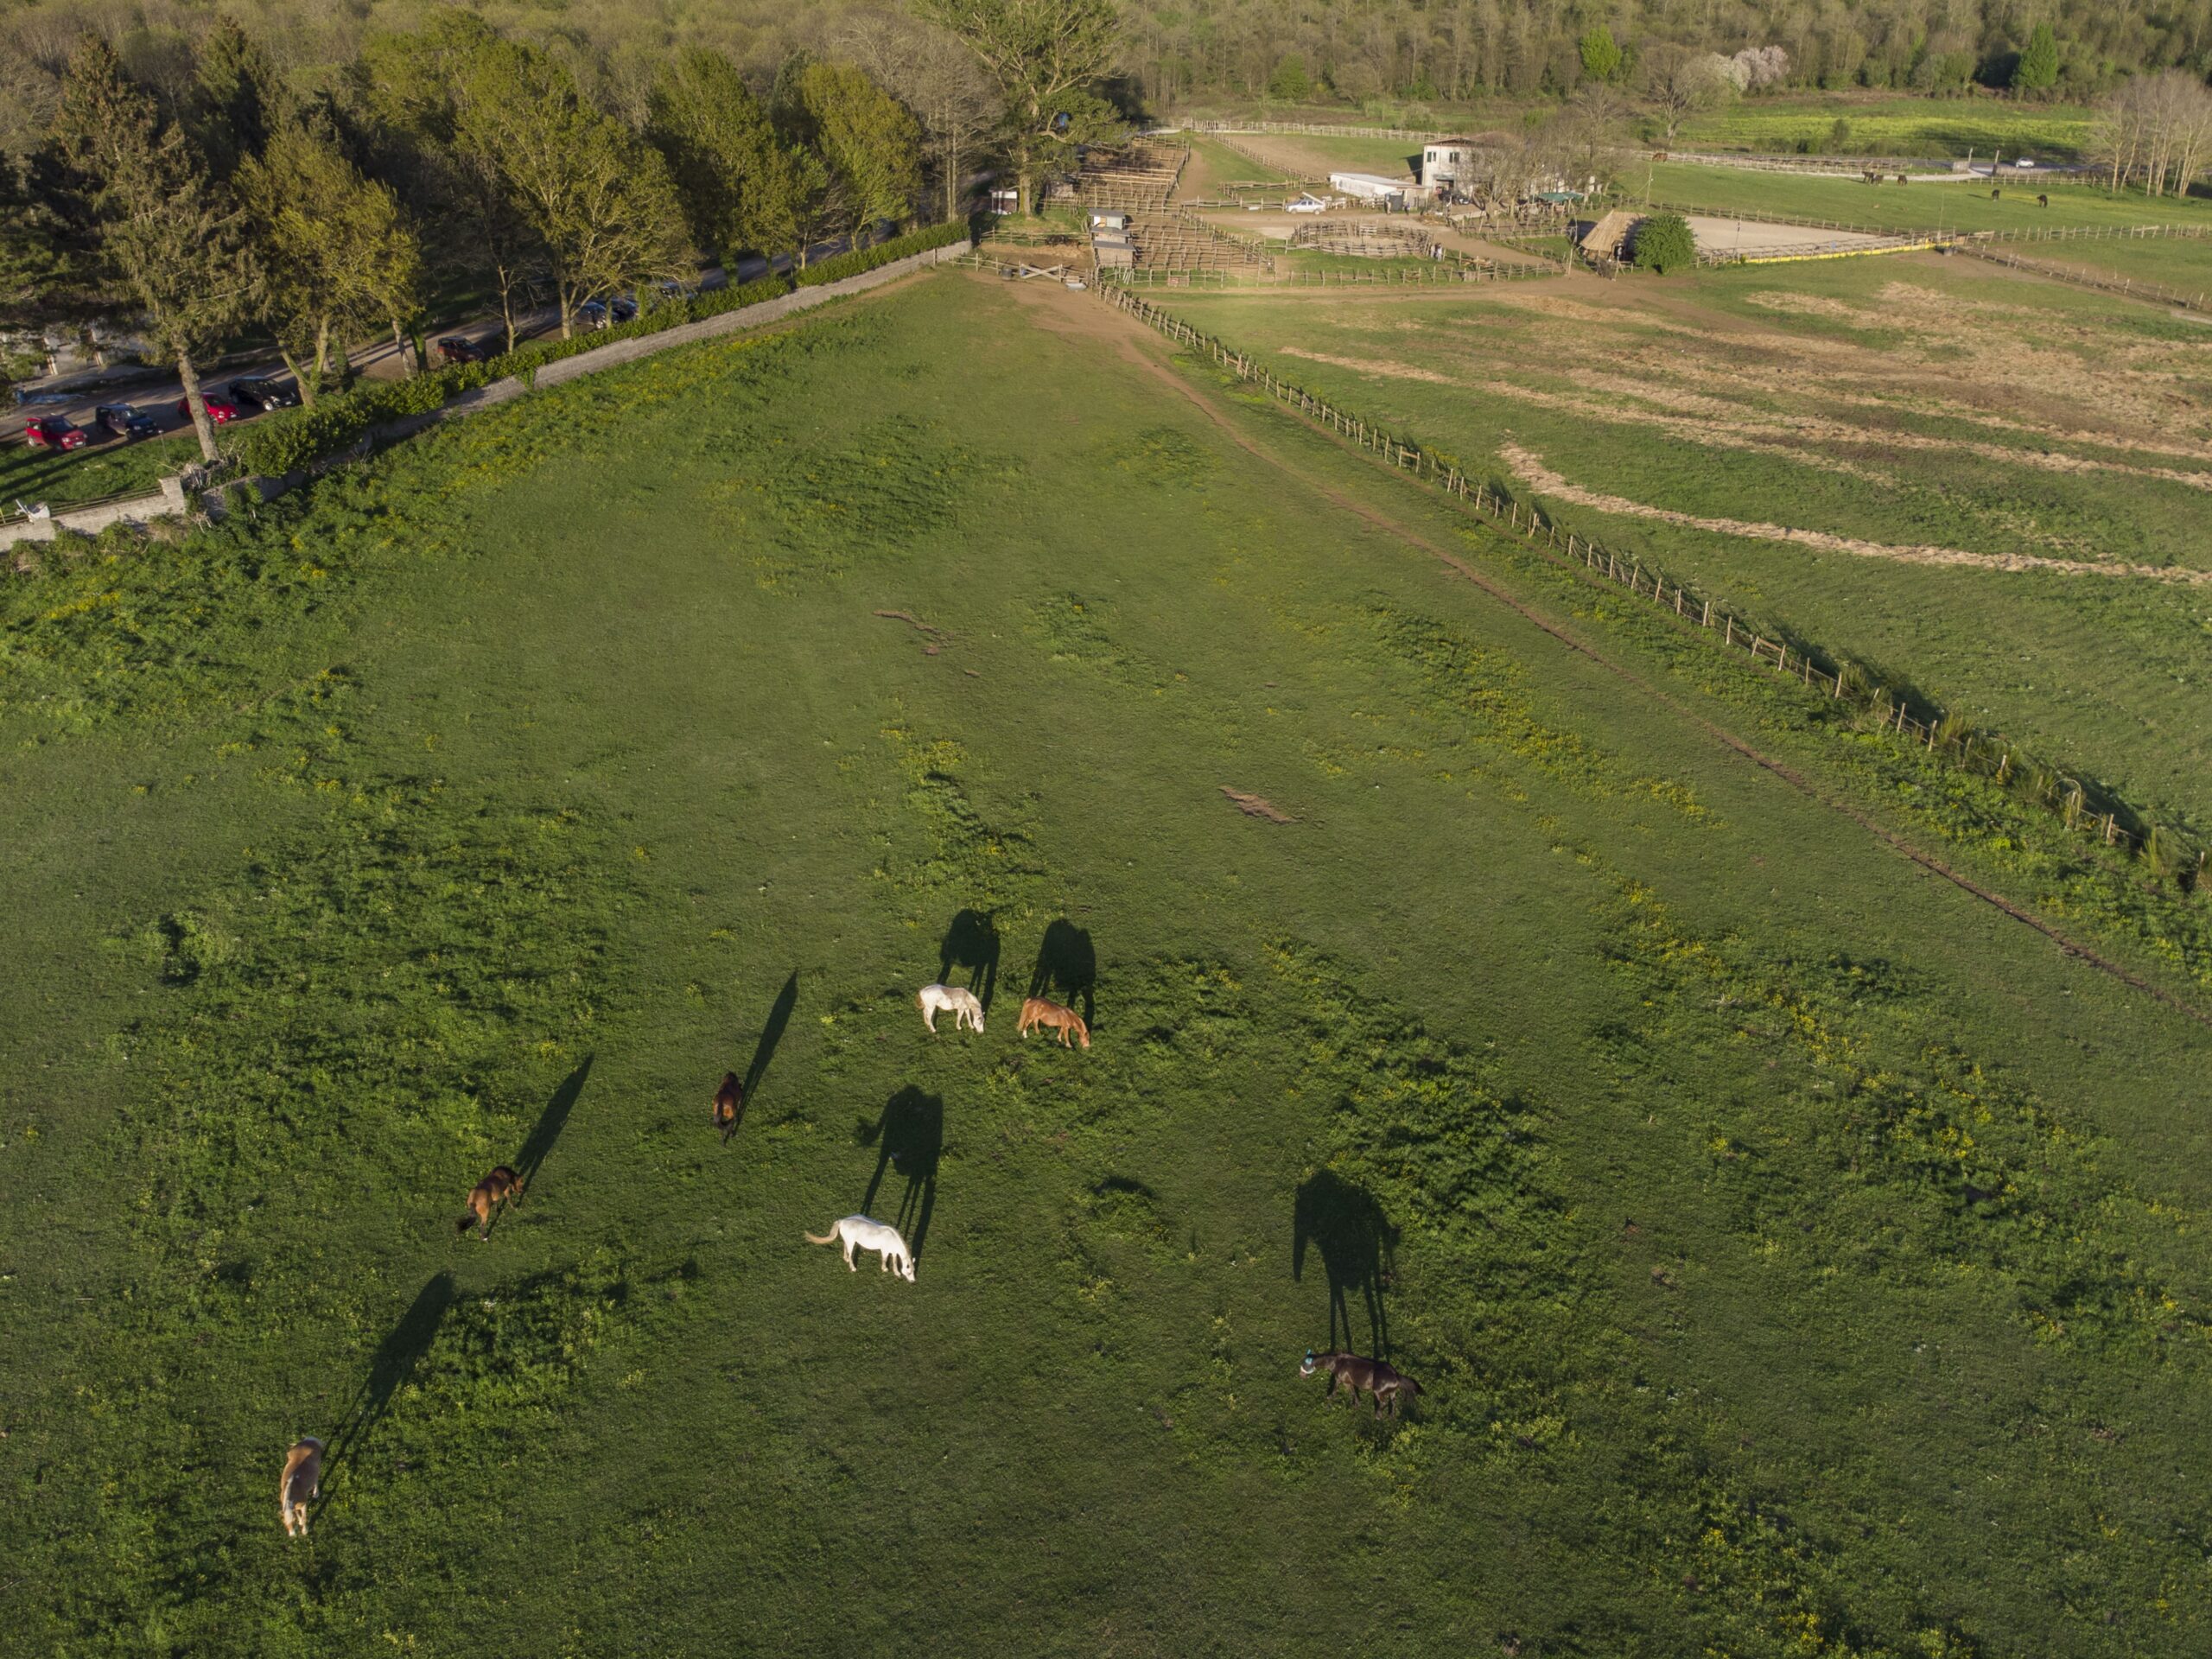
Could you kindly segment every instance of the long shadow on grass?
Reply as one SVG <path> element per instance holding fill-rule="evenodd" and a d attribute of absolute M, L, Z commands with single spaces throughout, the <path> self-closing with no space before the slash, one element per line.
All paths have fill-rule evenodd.
<path fill-rule="evenodd" d="M 399 1322 L 378 1346 L 366 1376 L 333 1436 L 322 1477 L 326 1502 L 331 1488 L 389 1409 L 392 1399 L 421 1364 L 457 1294 L 452 1273 L 442 1270 L 428 1281 Z"/>
<path fill-rule="evenodd" d="M 755 1095 L 784 1034 L 794 1009 L 798 992 L 798 973 L 793 969 L 780 989 L 756 1045 L 756 1048 L 743 1080 L 744 1093 L 748 1103 Z"/>
<path fill-rule="evenodd" d="M 1385 1297 L 1394 1269 L 1398 1230 L 1389 1222 L 1378 1201 L 1364 1189 L 1325 1169 L 1306 1180 L 1297 1190 L 1294 1220 L 1294 1279 L 1302 1283 L 1309 1246 L 1318 1252 L 1329 1291 L 1330 1348 L 1352 1348 L 1355 1339 L 1352 1301 L 1356 1296 L 1365 1313 L 1370 1332 L 1367 1356 L 1388 1360 L 1389 1347 Z"/>
<path fill-rule="evenodd" d="M 875 1123 L 860 1122 L 855 1130 L 860 1143 L 879 1147 L 879 1161 L 860 1206 L 861 1212 L 869 1215 L 887 1170 L 894 1167 L 907 1181 L 895 1220 L 917 1259 L 921 1255 L 935 1202 L 938 1172 L 944 1149 L 944 1109 L 941 1098 L 908 1085 L 890 1097 Z"/>
<path fill-rule="evenodd" d="M 1046 931 L 1032 974 L 1028 995 L 1040 997 L 1055 995 L 1066 1006 L 1077 1008 L 1087 1026 L 1096 1025 L 1093 997 L 1096 976 L 1096 951 L 1089 932 L 1065 918 L 1052 921 Z"/>
<path fill-rule="evenodd" d="M 588 1055 L 555 1091 L 518 1157 L 514 1166 L 526 1192 L 533 1185 L 540 1166 L 556 1142 L 587 1081 L 595 1057 Z"/>
<path fill-rule="evenodd" d="M 992 914 L 965 907 L 953 917 L 941 944 L 938 983 L 952 984 L 954 972 L 965 969 L 969 976 L 969 986 L 988 1012 L 995 993 L 1001 944 Z"/>

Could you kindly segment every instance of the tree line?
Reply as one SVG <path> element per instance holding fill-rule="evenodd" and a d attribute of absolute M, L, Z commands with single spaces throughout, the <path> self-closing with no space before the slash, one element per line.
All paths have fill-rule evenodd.
<path fill-rule="evenodd" d="M 803 265 L 810 250 L 931 214 L 957 215 L 977 173 L 1003 158 L 1030 184 L 1061 153 L 1120 121 L 1098 90 L 1117 45 L 1111 0 L 921 0 L 912 14 L 854 12 L 814 48 L 787 51 L 766 76 L 703 44 L 665 54 L 650 80 L 621 99 L 577 54 L 505 33 L 474 10 L 435 9 L 404 28 L 365 33 L 341 62 L 285 67 L 264 42 L 226 16 L 188 41 L 183 58 L 97 32 L 78 34 L 57 68 L 42 131 L 15 156 L 0 156 L 0 316 L 18 327 L 128 315 L 156 358 L 176 365 L 205 455 L 217 455 L 197 365 L 255 331 L 272 337 L 308 403 L 346 371 L 348 346 L 385 330 L 411 370 L 411 330 L 434 303 L 478 296 L 500 315 L 508 350 L 530 310 L 550 302 L 565 337 L 593 304 L 690 284 L 707 262 L 786 254 Z"/>

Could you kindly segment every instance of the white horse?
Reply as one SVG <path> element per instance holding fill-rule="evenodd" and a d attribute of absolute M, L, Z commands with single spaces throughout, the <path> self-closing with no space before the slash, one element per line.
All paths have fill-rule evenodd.
<path fill-rule="evenodd" d="M 853 1257 L 855 1247 L 880 1252 L 880 1270 L 895 1270 L 909 1282 L 915 1281 L 914 1260 L 902 1236 L 895 1228 L 856 1213 L 842 1218 L 834 1224 L 830 1233 L 823 1236 L 804 1235 L 808 1243 L 821 1244 L 842 1243 L 848 1270 L 858 1271 Z"/>
<path fill-rule="evenodd" d="M 934 1018 L 938 1013 L 950 1012 L 956 1018 L 956 1032 L 965 1025 L 981 1034 L 984 1030 L 984 1013 L 982 1004 L 972 990 L 938 983 L 924 986 L 917 994 L 916 1001 L 922 1013 L 925 1025 L 934 1034 Z"/>

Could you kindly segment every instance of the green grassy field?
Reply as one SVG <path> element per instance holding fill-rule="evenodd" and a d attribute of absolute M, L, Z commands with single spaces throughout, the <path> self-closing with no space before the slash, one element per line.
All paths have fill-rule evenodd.
<path fill-rule="evenodd" d="M 1433 299 L 1395 296 L 1322 308 L 1234 296 L 1177 298 L 1178 311 L 1340 405 L 1509 480 L 1508 445 L 1579 487 L 1643 509 L 1625 513 L 1534 486 L 1562 524 L 1657 564 L 1776 632 L 1787 632 L 2107 781 L 2139 804 L 2212 826 L 2202 647 L 2211 617 L 2204 587 L 2160 579 L 1970 568 L 2023 551 L 2071 566 L 2114 561 L 2183 572 L 2208 568 L 2201 526 L 2212 437 L 2212 342 L 2202 325 L 2096 294 L 2014 278 L 1979 262 L 1920 256 L 1733 270 L 1667 283 L 1536 284 Z M 1967 566 L 1795 546 L 1653 518 L 1651 512 L 1820 530 L 1885 548 L 1955 550 Z"/>
<path fill-rule="evenodd" d="M 0 1533 L 14 1650 L 33 1655 L 732 1652 L 2129 1655 L 2201 1650 L 2212 1602 L 2194 1522 L 2208 1393 L 2204 1028 L 1896 855 L 1837 799 L 2078 927 L 2163 984 L 2190 985 L 2203 953 L 2143 938 L 2181 908 L 1921 758 L 1552 569 L 1188 365 L 1160 372 L 1089 296 L 1026 293 L 948 273 L 766 337 L 692 348 L 476 417 L 185 543 L 93 555 L 0 590 L 0 830 L 15 858 L 15 995 L 0 1012 Z M 1335 1335 L 1424 1383 L 1403 1423 L 1325 1402 L 1297 1360 Z M 866 1204 L 918 1244 L 918 1283 L 854 1274 L 800 1236 Z M 310 1432 L 337 1447 L 309 1541 L 284 1540 L 270 1498 L 284 1446 Z M 926 1036 L 912 992 L 942 972 L 995 982 L 987 1034 Z M 1041 981 L 1091 1011 L 1088 1052 L 1017 1039 L 1018 995 Z M 500 1160 L 531 1185 L 486 1244 L 454 1235 L 461 1194 Z M 754 1080 L 742 1130 L 718 1147 L 705 1105 L 725 1068 Z M 1806 788 L 1717 738 L 1740 730 Z"/>
<path fill-rule="evenodd" d="M 1869 186 L 1853 178 L 1830 178 L 1677 162 L 1630 164 L 1617 180 L 1621 195 L 1631 207 L 1643 201 L 1648 175 L 1651 200 L 1717 213 L 1741 212 L 1880 229 L 2036 230 L 2068 226 L 2212 225 L 2212 203 L 2202 199 L 2151 198 L 2133 191 L 2115 196 L 2090 184 L 1989 185 L 1986 181 Z M 2212 264 L 2212 245 L 2199 244 L 2199 252 Z M 2037 194 L 2050 195 L 2048 208 L 2037 205 Z"/>
<path fill-rule="evenodd" d="M 1825 143 L 1837 118 L 1849 121 L 1851 152 L 1904 157 L 1966 156 L 1970 151 L 1986 161 L 1999 145 L 2008 156 L 2025 150 L 2043 159 L 2072 160 L 2088 144 L 2093 112 L 2080 105 L 2030 104 L 1994 99 L 1948 99 L 1878 97 L 1874 98 L 1756 99 L 1736 101 L 1719 110 L 1688 118 L 1675 142 L 1681 148 L 1713 148 L 1770 154 L 1794 153 L 1802 139 Z"/>
<path fill-rule="evenodd" d="M 30 448 L 19 439 L 0 450 L 0 505 L 12 511 L 18 498 L 35 505 L 42 502 L 56 506 L 154 489 L 160 477 L 175 474 L 198 460 L 196 439 L 188 434 L 124 443 L 111 440 L 67 453 Z"/>
<path fill-rule="evenodd" d="M 2015 257 L 2028 264 L 2082 271 L 2098 277 L 2118 278 L 2157 285 L 2177 296 L 2202 296 L 2212 301 L 2212 238 L 2089 238 L 1998 245 L 1990 251 Z"/>

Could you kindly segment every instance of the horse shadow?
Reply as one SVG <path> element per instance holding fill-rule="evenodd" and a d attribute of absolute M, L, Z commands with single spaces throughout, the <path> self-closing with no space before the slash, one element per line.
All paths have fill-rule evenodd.
<path fill-rule="evenodd" d="M 1031 977 L 1028 995 L 1039 998 L 1057 993 L 1056 999 L 1079 1012 L 1087 1027 L 1095 1024 L 1093 1001 L 1096 974 L 1096 957 L 1090 933 L 1063 917 L 1051 923 L 1045 932 Z"/>
<path fill-rule="evenodd" d="M 341 1470 L 347 1466 L 387 1412 L 396 1394 L 414 1375 L 429 1350 L 446 1316 L 458 1297 L 452 1272 L 441 1269 L 425 1283 L 405 1313 L 379 1344 L 363 1383 L 356 1392 L 331 1440 L 322 1476 L 325 1499 Z"/>
<path fill-rule="evenodd" d="M 780 1043 L 794 1009 L 798 992 L 798 973 L 794 969 L 785 980 L 771 1009 L 742 1081 L 743 1090 L 747 1104 L 751 1103 Z"/>
<path fill-rule="evenodd" d="M 585 1085 L 596 1056 L 588 1055 L 555 1091 L 517 1158 L 513 1166 L 526 1192 L 534 1183 L 539 1169 L 563 1132 L 570 1114 Z"/>
<path fill-rule="evenodd" d="M 954 972 L 965 969 L 969 975 L 969 986 L 987 1012 L 994 996 L 1001 954 L 1001 941 L 992 914 L 965 907 L 954 916 L 941 942 L 938 983 L 952 984 Z"/>
<path fill-rule="evenodd" d="M 1364 1311 L 1370 1332 L 1368 1357 L 1388 1360 L 1389 1345 L 1385 1294 L 1391 1282 L 1398 1232 L 1371 1193 L 1325 1169 L 1303 1182 L 1296 1193 L 1294 1218 L 1294 1280 L 1302 1282 L 1309 1245 L 1318 1252 L 1330 1297 L 1330 1347 L 1353 1347 L 1352 1302 L 1355 1296 Z"/>
<path fill-rule="evenodd" d="M 906 1179 L 895 1222 L 916 1258 L 921 1255 L 935 1203 L 938 1167 L 944 1151 L 944 1109 L 941 1098 L 908 1084 L 889 1098 L 874 1125 L 862 1121 L 855 1128 L 860 1144 L 878 1146 L 879 1160 L 859 1208 L 869 1216 L 887 1172 L 894 1168 Z"/>

